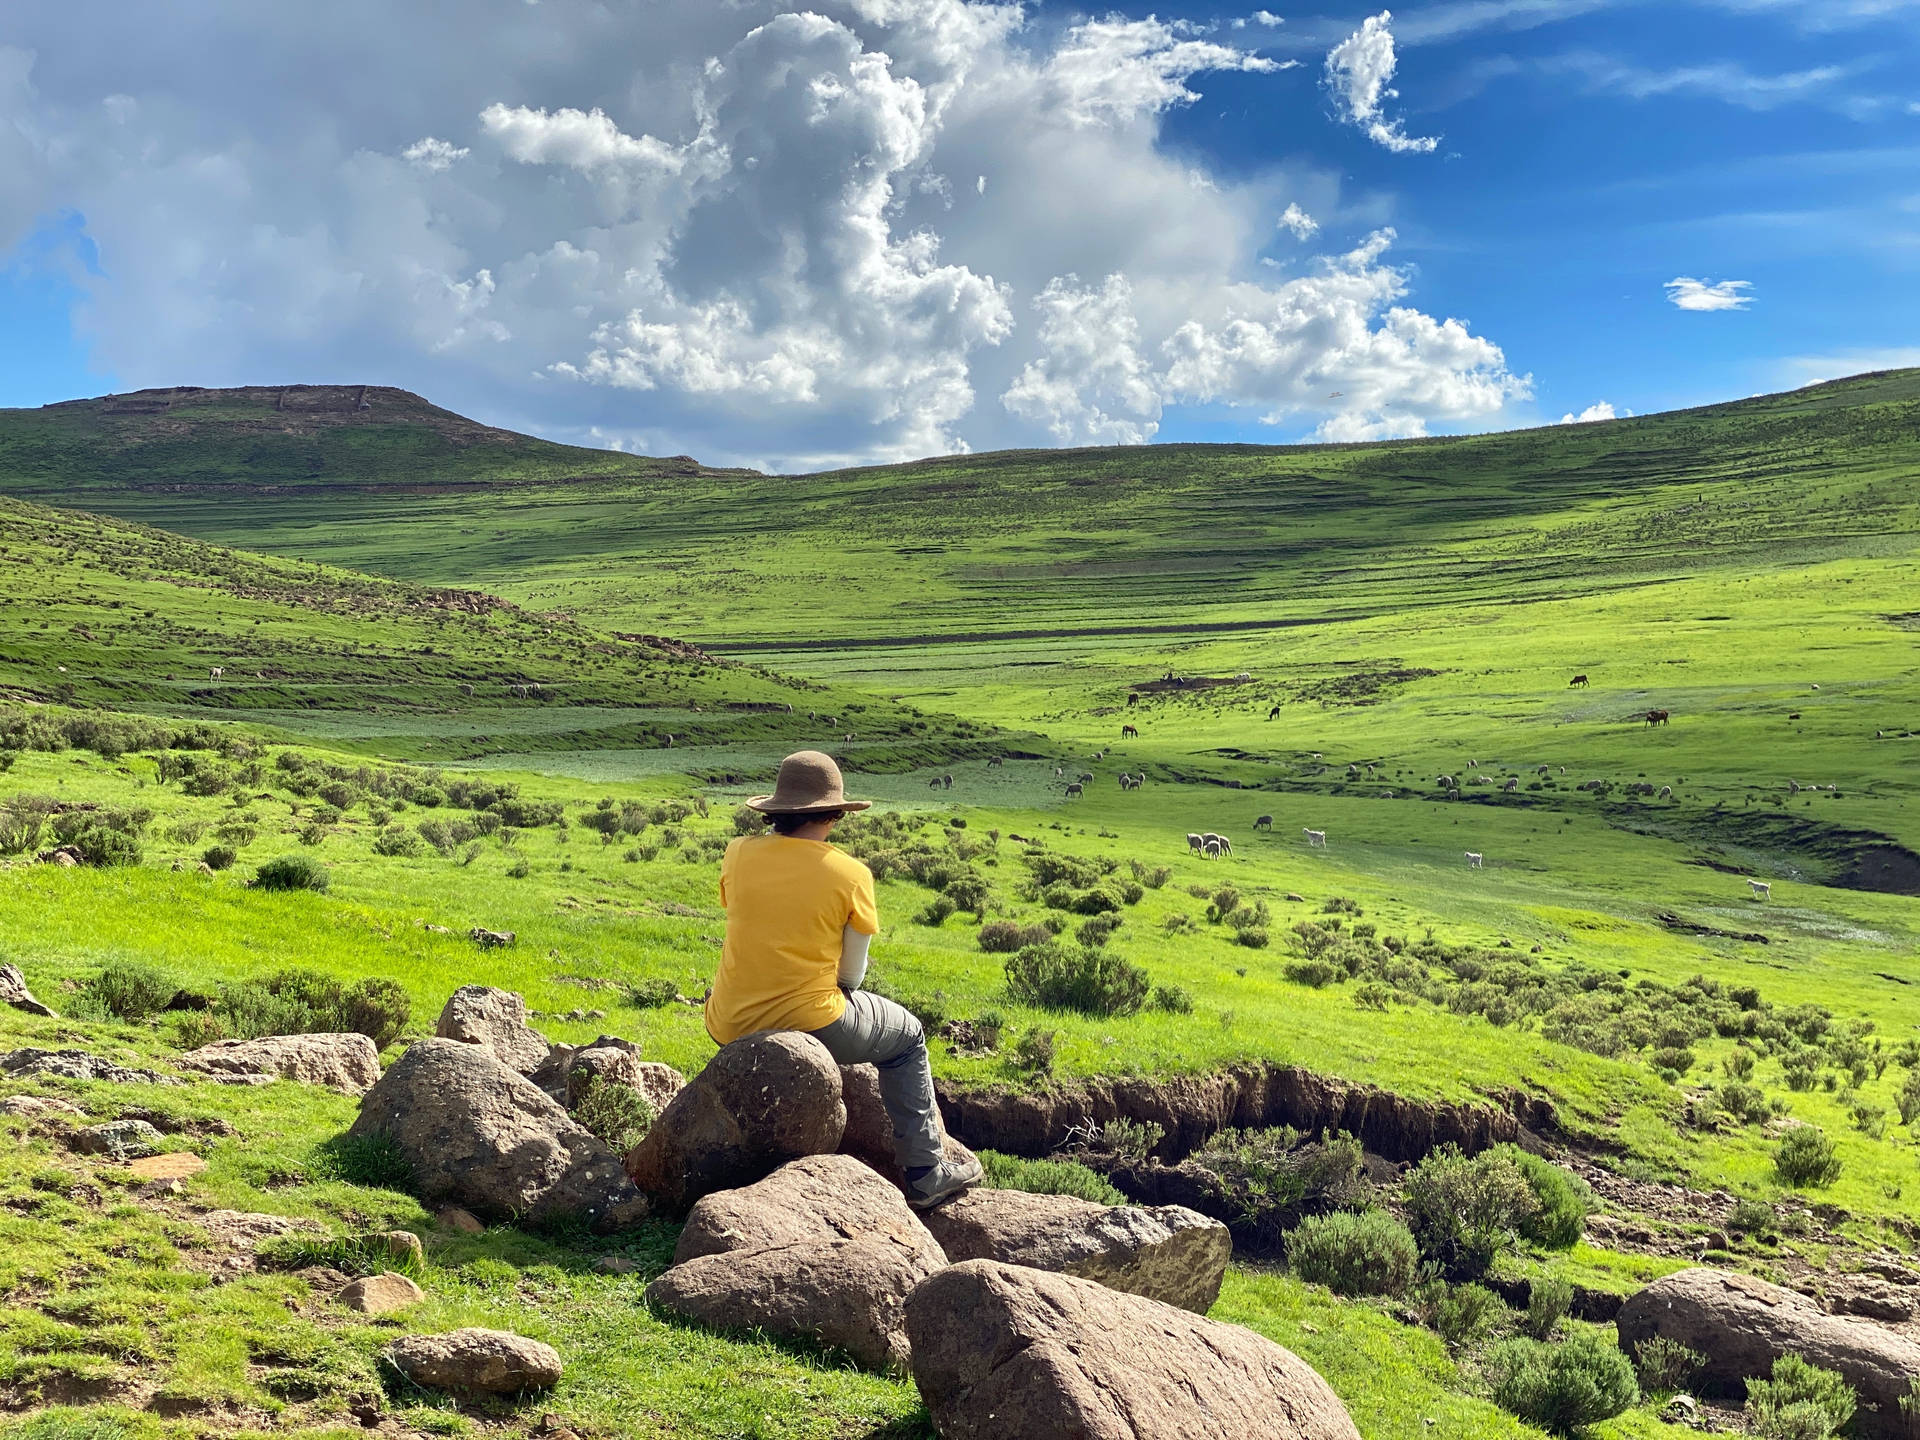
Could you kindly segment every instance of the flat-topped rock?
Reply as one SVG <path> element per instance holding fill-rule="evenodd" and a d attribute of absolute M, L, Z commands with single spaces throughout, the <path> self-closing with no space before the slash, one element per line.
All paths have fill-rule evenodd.
<path fill-rule="evenodd" d="M 180 1061 L 182 1068 L 213 1074 L 243 1075 L 260 1074 L 321 1086 L 352 1095 L 362 1094 L 379 1080 L 379 1051 L 370 1037 L 355 1032 L 332 1032 L 218 1041 L 189 1052 Z"/>
<path fill-rule="evenodd" d="M 25 1046 L 0 1056 L 0 1073 L 16 1080 L 43 1076 L 84 1081 L 100 1081 L 125 1084 L 184 1085 L 184 1080 L 147 1069 L 128 1067 L 76 1049 L 52 1051 Z"/>
<path fill-rule="evenodd" d="M 1231 1235 L 1222 1223 L 1180 1206 L 1106 1206 L 1069 1196 L 1030 1194 L 1018 1191 L 977 1188 L 926 1213 L 926 1224 L 952 1261 L 987 1259 L 1076 1276 L 1203 1314 L 1217 1298 L 1232 1251 Z"/>
<path fill-rule="evenodd" d="M 848 1155 L 812 1156 L 791 1162 L 750 1186 L 707 1194 L 692 1207 L 675 1251 L 676 1265 L 701 1256 L 776 1246 L 800 1245 L 866 1237 L 891 1240 L 910 1250 L 941 1250 L 932 1232 L 892 1186 L 870 1168 Z"/>
<path fill-rule="evenodd" d="M 449 1390 L 510 1394 L 549 1388 L 558 1383 L 565 1371 L 560 1356 L 551 1346 L 509 1332 L 476 1327 L 435 1335 L 409 1335 L 392 1342 L 384 1352 L 398 1371 L 419 1386 Z"/>

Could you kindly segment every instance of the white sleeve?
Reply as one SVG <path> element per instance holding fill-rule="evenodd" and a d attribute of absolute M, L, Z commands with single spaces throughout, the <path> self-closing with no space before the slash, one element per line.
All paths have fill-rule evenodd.
<path fill-rule="evenodd" d="M 837 984 L 848 990 L 857 990 L 863 981 L 868 967 L 868 951 L 871 937 L 858 931 L 850 924 L 843 927 L 842 951 L 838 969 Z"/>

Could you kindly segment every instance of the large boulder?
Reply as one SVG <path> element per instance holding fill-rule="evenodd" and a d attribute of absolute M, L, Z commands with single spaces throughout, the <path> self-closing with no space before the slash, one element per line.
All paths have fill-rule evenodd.
<path fill-rule="evenodd" d="M 553 1387 L 564 1373 L 561 1359 L 552 1346 L 507 1332 L 481 1328 L 466 1328 L 443 1334 L 404 1336 L 388 1345 L 385 1354 L 396 1370 L 419 1386 L 451 1390 L 510 1394 Z"/>
<path fill-rule="evenodd" d="M 0 1003 L 33 1015 L 49 1018 L 55 1018 L 55 1012 L 33 996 L 21 971 L 14 964 L 0 965 Z"/>
<path fill-rule="evenodd" d="M 848 1240 L 816 1241 L 704 1256 L 674 1266 L 646 1288 L 648 1302 L 685 1318 L 723 1329 L 752 1330 L 778 1336 L 811 1340 L 842 1350 L 864 1367 L 905 1374 L 909 1358 L 902 1316 L 906 1296 L 944 1264 L 935 1245 L 916 1251 L 888 1239 L 862 1237 Z"/>
<path fill-rule="evenodd" d="M 707 1325 L 814 1340 L 839 1348 L 870 1369 L 905 1373 L 908 1357 L 903 1301 L 918 1283 L 947 1264 L 945 1254 L 896 1189 L 866 1165 L 848 1155 L 815 1155 L 792 1162 L 752 1186 L 709 1194 L 693 1205 L 675 1253 L 675 1265 L 648 1288 L 646 1297 L 660 1308 Z"/>
<path fill-rule="evenodd" d="M 435 1026 L 438 1037 L 481 1047 L 521 1075 L 531 1075 L 547 1060 L 550 1048 L 545 1038 L 527 1024 L 527 1009 L 524 999 L 516 993 L 484 985 L 461 986 L 448 1000 Z"/>
<path fill-rule="evenodd" d="M 692 1206 L 675 1251 L 675 1265 L 700 1257 L 757 1249 L 863 1238 L 889 1239 L 909 1251 L 932 1251 L 943 1264 L 947 1258 L 921 1217 L 912 1211 L 898 1191 L 861 1162 L 838 1154 L 808 1157 L 790 1163 L 754 1185 L 709 1194 Z"/>
<path fill-rule="evenodd" d="M 801 1032 L 758 1032 L 722 1047 L 705 1068 L 671 1099 L 643 1141 L 626 1156 L 627 1171 L 636 1185 L 667 1209 L 680 1214 L 705 1194 L 753 1183 L 790 1160 L 834 1151 L 842 1138 L 847 1113 L 841 1099 L 839 1069 L 820 1042 Z"/>
<path fill-rule="evenodd" d="M 839 1148 L 840 1153 L 854 1156 L 888 1179 L 904 1193 L 907 1180 L 898 1159 L 890 1120 L 880 1093 L 878 1069 L 872 1064 L 841 1066 L 842 1094 L 848 1118 Z M 943 1158 L 961 1164 L 976 1159 L 975 1153 L 946 1132 L 942 1123 Z"/>
<path fill-rule="evenodd" d="M 1900 1407 L 1911 1377 L 1920 1376 L 1920 1340 L 1869 1321 L 1825 1314 L 1805 1296 L 1738 1273 L 1696 1266 L 1665 1277 L 1628 1298 L 1616 1319 L 1621 1345 L 1632 1348 L 1655 1335 L 1679 1342 L 1706 1357 L 1701 1378 L 1710 1386 L 1736 1390 L 1745 1379 L 1768 1376 L 1775 1360 L 1790 1353 L 1843 1375 L 1859 1396 L 1862 1406 L 1853 1423 L 1858 1434 L 1869 1437 L 1904 1437 L 1909 1434 Z"/>
<path fill-rule="evenodd" d="M 657 1113 L 663 1110 L 687 1083 L 681 1073 L 664 1063 L 641 1060 L 636 1047 L 608 1045 L 604 1040 L 575 1052 L 567 1072 L 566 1087 L 568 1109 L 576 1107 L 590 1084 L 596 1079 L 625 1085 L 639 1092 L 652 1106 Z"/>
<path fill-rule="evenodd" d="M 83 1051 L 72 1049 L 53 1051 L 32 1047 L 24 1047 L 0 1055 L 0 1074 L 11 1079 L 46 1077 L 125 1084 L 140 1083 L 171 1086 L 188 1083 L 180 1079 L 150 1070 L 123 1066 Z"/>
<path fill-rule="evenodd" d="M 1299 1357 L 1256 1334 L 1086 1280 L 982 1259 L 953 1265 L 924 1281 L 906 1300 L 913 1378 L 944 1440 L 1249 1440 L 1359 1440 L 1359 1433 L 1333 1389 Z"/>
<path fill-rule="evenodd" d="M 262 1074 L 333 1089 L 349 1095 L 363 1094 L 380 1078 L 379 1050 L 368 1035 L 348 1032 L 272 1036 L 246 1040 L 223 1040 L 189 1051 L 180 1062 L 182 1068 L 210 1074 L 248 1075 Z"/>
<path fill-rule="evenodd" d="M 1090 1279 L 1110 1287 L 1204 1314 L 1217 1298 L 1233 1245 L 1226 1225 L 1181 1206 L 1110 1207 L 1073 1197 L 979 1188 L 927 1212 L 926 1224 L 952 1261 L 987 1259 Z"/>
<path fill-rule="evenodd" d="M 488 1219 L 539 1219 L 577 1213 L 600 1231 L 646 1218 L 649 1206 L 627 1178 L 617 1156 L 548 1096 L 481 1046 L 444 1039 L 426 1039 L 413 1044 L 365 1096 L 349 1135 L 386 1135 L 397 1145 L 413 1169 L 417 1194 L 427 1203 L 457 1203 Z"/>
<path fill-rule="evenodd" d="M 149 1122 L 141 1119 L 121 1119 L 78 1129 L 72 1134 L 72 1142 L 75 1148 L 83 1153 L 101 1155 L 120 1161 L 155 1155 L 164 1149 L 165 1139 L 161 1132 Z"/>

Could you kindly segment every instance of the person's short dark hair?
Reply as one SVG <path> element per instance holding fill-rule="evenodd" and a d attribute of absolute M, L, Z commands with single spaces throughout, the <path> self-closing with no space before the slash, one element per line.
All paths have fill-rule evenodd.
<path fill-rule="evenodd" d="M 845 811 L 831 810 L 806 812 L 772 813 L 767 815 L 768 824 L 774 832 L 781 835 L 791 835 L 804 826 L 820 820 L 838 820 L 844 817 Z"/>

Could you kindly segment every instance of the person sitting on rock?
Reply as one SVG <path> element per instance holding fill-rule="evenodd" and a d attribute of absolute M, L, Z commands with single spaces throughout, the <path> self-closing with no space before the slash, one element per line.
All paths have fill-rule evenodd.
<path fill-rule="evenodd" d="M 846 799 L 841 773 L 831 756 L 803 750 L 782 761 L 773 793 L 745 802 L 768 818 L 771 833 L 740 837 L 730 843 L 721 866 L 720 893 L 727 920 L 721 963 L 704 1009 L 708 1033 L 721 1046 L 760 1030 L 800 1030 L 814 1036 L 840 1065 L 874 1063 L 912 1207 L 926 1210 L 965 1191 L 983 1178 L 979 1162 L 946 1160 L 924 1029 L 917 1017 L 895 1002 L 862 990 L 870 939 L 879 927 L 873 876 L 866 866 L 826 842 L 835 824 L 849 812 L 868 809 L 871 803 Z"/>

